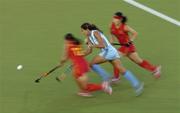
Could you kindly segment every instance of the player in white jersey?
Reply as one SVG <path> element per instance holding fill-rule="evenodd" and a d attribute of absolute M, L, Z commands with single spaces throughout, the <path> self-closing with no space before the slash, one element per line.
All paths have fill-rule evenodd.
<path fill-rule="evenodd" d="M 113 60 L 119 58 L 120 58 L 120 57 L 117 50 L 111 45 L 107 39 L 104 34 L 103 34 L 97 30 L 92 30 L 90 36 L 88 38 L 90 42 L 90 45 L 95 46 L 93 45 L 98 45 L 99 44 L 97 38 L 95 36 L 95 32 L 99 33 L 99 34 L 102 38 L 102 40 L 104 44 L 104 48 L 101 48 L 101 53 L 100 51 L 99 56 L 103 57 L 104 58 L 106 59 L 104 60 Z"/>
<path fill-rule="evenodd" d="M 97 48 L 101 50 L 101 52 L 93 58 L 93 59 L 90 63 L 91 68 L 96 72 L 102 77 L 104 76 L 108 76 L 109 75 L 105 72 L 106 71 L 101 69 L 103 68 L 97 67 L 98 65 L 96 64 L 100 64 L 108 61 L 109 62 L 114 66 L 112 67 L 116 67 L 127 80 L 130 81 L 131 84 L 135 90 L 136 94 L 136 96 L 138 96 L 142 93 L 143 89 L 143 84 L 141 84 L 137 78 L 128 70 L 122 66 L 120 61 L 119 58 L 120 57 L 118 52 L 110 43 L 107 39 L 105 35 L 94 25 L 89 23 L 85 23 L 81 25 L 81 30 L 82 34 L 86 36 L 88 47 L 90 48 L 88 52 L 87 51 L 87 55 L 91 53 L 94 48 Z M 108 78 L 106 77 L 105 77 L 103 78 Z"/>

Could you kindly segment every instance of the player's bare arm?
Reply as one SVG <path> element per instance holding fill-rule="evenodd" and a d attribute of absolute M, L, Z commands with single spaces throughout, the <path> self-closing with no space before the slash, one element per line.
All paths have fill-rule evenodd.
<path fill-rule="evenodd" d="M 133 41 L 134 41 L 135 38 L 137 38 L 138 33 L 132 28 L 130 26 L 126 25 L 125 28 L 126 31 L 130 33 L 130 40 Z"/>

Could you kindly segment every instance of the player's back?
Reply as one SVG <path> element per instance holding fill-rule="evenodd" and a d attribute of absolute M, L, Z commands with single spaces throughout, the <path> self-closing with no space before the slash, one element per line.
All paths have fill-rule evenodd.
<path fill-rule="evenodd" d="M 80 45 L 72 44 L 68 44 L 66 48 L 66 51 L 68 56 L 73 63 L 75 63 L 86 62 L 86 61 L 83 56 L 84 56 L 82 50 L 83 52 L 82 46 Z"/>

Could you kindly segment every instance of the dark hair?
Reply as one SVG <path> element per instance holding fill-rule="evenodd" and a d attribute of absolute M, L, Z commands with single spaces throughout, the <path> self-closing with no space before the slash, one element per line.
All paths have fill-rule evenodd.
<path fill-rule="evenodd" d="M 117 16 L 122 17 L 122 18 L 121 22 L 124 23 L 128 22 L 127 21 L 127 17 L 122 14 L 124 13 L 120 12 L 117 12 L 113 15 Z"/>
<path fill-rule="evenodd" d="M 92 24 L 85 22 L 87 23 L 83 23 L 81 26 L 82 29 L 86 30 L 90 30 L 90 31 L 94 30 L 98 30 L 98 31 L 102 32 L 96 25 Z"/>
<path fill-rule="evenodd" d="M 121 12 L 117 12 L 113 15 L 119 16 L 119 17 L 123 16 L 123 13 Z"/>
<path fill-rule="evenodd" d="M 75 37 L 72 35 L 74 34 L 68 33 L 64 36 L 65 40 L 72 41 L 74 45 L 75 44 L 76 45 L 80 45 L 81 43 L 81 41 Z"/>

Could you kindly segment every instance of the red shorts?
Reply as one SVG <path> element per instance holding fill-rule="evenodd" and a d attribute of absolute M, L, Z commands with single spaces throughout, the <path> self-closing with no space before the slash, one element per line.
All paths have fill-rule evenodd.
<path fill-rule="evenodd" d="M 87 62 L 86 62 L 80 61 L 82 62 L 79 62 L 73 65 L 73 74 L 76 79 L 82 76 L 89 71 L 89 66 Z"/>
<path fill-rule="evenodd" d="M 125 46 L 121 46 L 118 50 L 119 51 L 122 53 L 127 54 L 132 53 L 136 51 L 135 45 L 133 44 L 132 43 L 129 47 Z"/>

